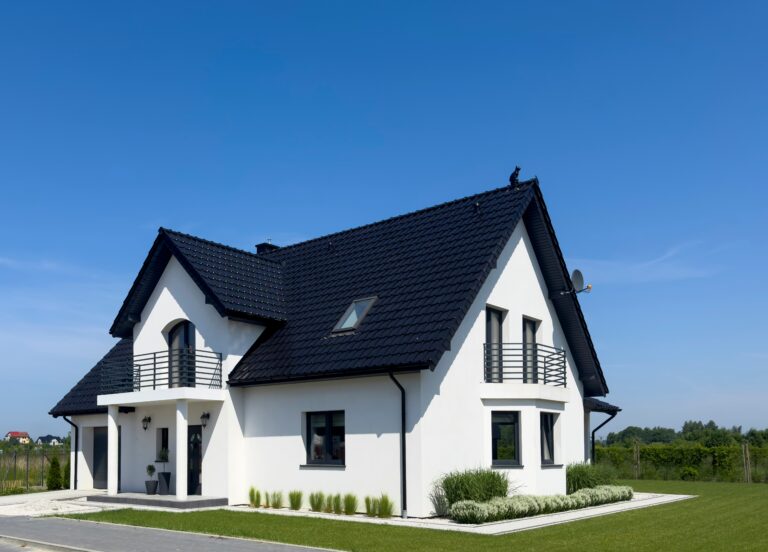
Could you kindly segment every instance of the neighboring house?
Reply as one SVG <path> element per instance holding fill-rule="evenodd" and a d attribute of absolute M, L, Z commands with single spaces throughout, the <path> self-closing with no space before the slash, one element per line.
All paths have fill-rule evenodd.
<path fill-rule="evenodd" d="M 47 435 L 43 436 L 37 437 L 36 444 L 41 445 L 45 445 L 58 446 L 63 444 L 64 440 L 60 437 L 55 436 L 51 435 Z"/>
<path fill-rule="evenodd" d="M 433 508 L 428 497 L 435 481 L 448 471 L 483 466 L 503 470 L 526 493 L 552 494 L 565 492 L 565 465 L 589 459 L 590 411 L 615 412 L 615 407 L 588 397 L 604 396 L 608 389 L 536 179 L 508 186 L 286 247 L 263 243 L 252 253 L 161 228 L 111 328 L 118 342 L 51 411 L 52 416 L 65 416 L 74 428 L 73 481 L 80 489 L 107 488 L 109 494 L 143 491 L 146 467 L 166 448 L 171 490 L 181 500 L 192 494 L 224 498 L 231 504 L 246 503 L 248 489 L 337 493 L 353 492 L 361 497 L 385 492 L 412 516 L 428 516 Z"/>
<path fill-rule="evenodd" d="M 21 444 L 28 444 L 32 441 L 28 433 L 23 431 L 9 431 L 5 436 L 4 440 L 9 441 L 13 441 L 17 442 Z"/>

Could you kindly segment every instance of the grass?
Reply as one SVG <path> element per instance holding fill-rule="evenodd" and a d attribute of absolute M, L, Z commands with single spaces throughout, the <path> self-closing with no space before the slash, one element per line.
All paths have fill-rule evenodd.
<path fill-rule="evenodd" d="M 752 484 L 669 481 L 623 481 L 639 492 L 656 492 L 700 495 L 695 499 L 497 537 L 319 519 L 270 515 L 253 512 L 210 511 L 182 513 L 151 512 L 134 510 L 117 510 L 67 516 L 73 518 L 249 538 L 354 551 L 387 551 L 398 550 L 429 551 L 433 550 L 450 551 L 481 550 L 488 551 L 529 550 L 566 551 L 625 550 L 657 552 L 661 550 L 703 551 L 768 550 L 768 533 L 764 521 L 768 516 L 768 484 Z"/>

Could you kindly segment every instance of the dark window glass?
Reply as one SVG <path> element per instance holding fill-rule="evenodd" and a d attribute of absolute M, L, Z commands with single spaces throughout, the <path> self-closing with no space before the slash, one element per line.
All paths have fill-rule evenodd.
<path fill-rule="evenodd" d="M 520 465 L 520 435 L 519 412 L 492 412 L 492 461 L 494 465 Z"/>
<path fill-rule="evenodd" d="M 169 443 L 168 439 L 169 437 L 168 428 L 157 428 L 156 453 L 156 459 L 160 460 L 161 456 L 160 450 L 169 451 Z"/>
<path fill-rule="evenodd" d="M 190 321 L 183 321 L 174 326 L 170 331 L 168 335 L 169 351 L 169 387 L 194 387 L 195 383 L 195 327 Z"/>
<path fill-rule="evenodd" d="M 538 381 L 537 358 L 536 332 L 537 322 L 531 319 L 523 318 L 523 345 L 524 383 L 535 383 Z"/>
<path fill-rule="evenodd" d="M 312 412 L 306 414 L 307 430 L 307 464 L 345 464 L 345 424 L 343 411 L 333 411 L 331 412 Z"/>
<path fill-rule="evenodd" d="M 541 413 L 541 420 L 540 424 L 541 428 L 541 458 L 542 464 L 553 464 L 555 455 L 554 446 L 554 434 L 555 414 L 551 413 Z"/>
<path fill-rule="evenodd" d="M 486 378 L 488 382 L 501 382 L 503 379 L 502 350 L 503 336 L 502 332 L 503 312 L 494 308 L 486 307 Z"/>
<path fill-rule="evenodd" d="M 371 297 L 369 298 L 355 300 L 347 309 L 333 330 L 335 332 L 352 330 L 358 327 L 376 300 L 376 297 Z"/>

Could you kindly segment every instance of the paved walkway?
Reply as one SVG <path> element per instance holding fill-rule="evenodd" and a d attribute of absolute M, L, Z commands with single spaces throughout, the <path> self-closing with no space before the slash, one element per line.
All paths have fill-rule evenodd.
<path fill-rule="evenodd" d="M 214 537 L 189 533 L 54 518 L 0 517 L 0 547 L 0 551 L 14 550 L 13 545 L 20 540 L 29 542 L 32 550 L 39 549 L 57 550 L 56 545 L 60 546 L 59 550 L 65 550 L 68 546 L 76 551 L 97 552 L 180 552 L 305 552 L 319 549 L 241 539 Z M 3 540 L 3 537 L 10 537 L 15 540 Z"/>

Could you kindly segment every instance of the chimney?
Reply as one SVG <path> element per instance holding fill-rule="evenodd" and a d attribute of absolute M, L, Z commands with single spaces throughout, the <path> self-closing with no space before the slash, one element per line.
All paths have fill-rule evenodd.
<path fill-rule="evenodd" d="M 270 252 L 279 249 L 279 246 L 273 244 L 269 241 L 263 242 L 256 245 L 256 250 L 257 254 L 261 254 Z"/>

